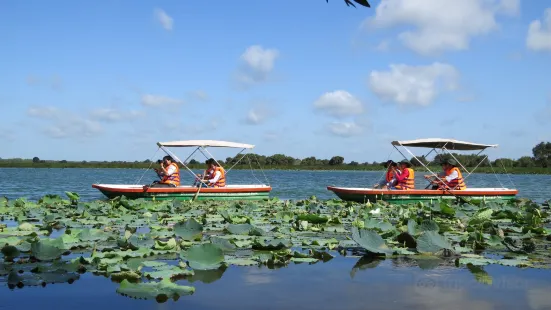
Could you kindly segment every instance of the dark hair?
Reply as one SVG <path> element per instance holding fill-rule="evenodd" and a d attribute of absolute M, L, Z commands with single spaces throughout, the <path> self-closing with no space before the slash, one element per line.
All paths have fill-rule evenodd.
<path fill-rule="evenodd" d="M 167 155 L 163 157 L 163 160 L 171 160 L 169 161 L 174 162 L 173 158 L 171 156 Z"/>
<path fill-rule="evenodd" d="M 390 166 L 395 167 L 399 166 L 398 165 L 396 162 L 392 162 L 390 165 Z"/>

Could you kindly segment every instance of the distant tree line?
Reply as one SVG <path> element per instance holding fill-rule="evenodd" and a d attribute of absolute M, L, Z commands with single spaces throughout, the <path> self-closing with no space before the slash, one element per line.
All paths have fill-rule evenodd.
<path fill-rule="evenodd" d="M 329 159 L 322 159 L 312 156 L 301 159 L 281 154 L 276 154 L 269 156 L 249 153 L 217 160 L 225 166 L 247 167 L 251 166 L 256 167 L 261 166 L 269 169 L 273 169 L 278 167 L 299 169 L 304 168 L 333 168 L 360 169 L 367 168 L 371 170 L 380 169 L 386 160 L 379 162 L 361 162 L 352 161 L 346 164 L 343 156 L 334 156 Z M 551 142 L 541 142 L 532 148 L 533 156 L 524 156 L 517 159 L 499 158 L 491 161 L 484 155 L 469 155 L 452 153 L 454 157 L 466 167 L 477 167 L 514 168 L 551 168 Z M 43 160 L 38 157 L 30 159 L 15 158 L 11 159 L 0 159 L 0 167 L 64 167 L 68 168 L 79 167 L 120 168 L 145 168 L 157 164 L 149 159 L 142 161 L 87 161 Z M 451 156 L 448 154 L 437 154 L 430 163 L 423 155 L 409 160 L 413 166 L 420 167 L 421 163 L 432 166 L 438 165 L 441 160 Z M 193 168 L 204 168 L 204 162 L 191 159 L 187 164 Z"/>

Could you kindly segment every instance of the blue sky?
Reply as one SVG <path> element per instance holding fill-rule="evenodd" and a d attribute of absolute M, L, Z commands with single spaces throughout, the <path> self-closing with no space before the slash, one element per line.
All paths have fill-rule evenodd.
<path fill-rule="evenodd" d="M 532 147 L 542 140 L 551 141 L 551 5 L 545 1 L 493 0 L 372 0 L 372 9 L 347 7 L 342 0 L 219 1 L 216 5 L 211 1 L 93 1 L 0 1 L 0 30 L 2 69 L 0 76 L 0 158 L 14 157 L 65 160 L 143 160 L 151 157 L 156 150 L 156 141 L 199 139 L 225 140 L 256 144 L 255 152 L 267 155 L 281 153 L 300 158 L 311 156 L 322 158 L 340 155 L 347 161 L 383 161 L 389 156 L 391 140 L 440 137 L 501 145 L 490 157 L 518 157 L 531 154 Z M 229 153 L 218 151 L 213 154 L 223 157 Z"/>

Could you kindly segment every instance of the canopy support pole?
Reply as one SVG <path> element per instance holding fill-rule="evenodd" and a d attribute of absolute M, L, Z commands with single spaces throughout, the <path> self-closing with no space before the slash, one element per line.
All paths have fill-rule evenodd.
<path fill-rule="evenodd" d="M 445 182 L 435 173 L 423 163 L 407 148 L 400 143 L 400 147 L 401 146 L 414 158 L 426 169 L 439 180 L 443 183 Z M 407 161 L 407 158 L 394 146 L 402 155 Z"/>
<path fill-rule="evenodd" d="M 469 176 L 471 173 L 467 168 L 463 166 L 463 164 L 450 152 L 449 151 L 449 150 L 444 147 L 443 148 L 446 152 L 447 153 L 456 161 L 460 164 L 459 165 L 468 173 Z"/>
<path fill-rule="evenodd" d="M 174 154 L 163 146 L 160 146 L 161 149 L 163 149 L 163 151 L 169 155 L 174 159 L 184 166 L 191 174 L 194 178 L 196 177 L 195 173 L 183 162 Z"/>
<path fill-rule="evenodd" d="M 243 158 L 247 156 L 247 154 L 244 154 L 241 158 L 240 157 L 234 165 L 233 165 L 227 170 L 228 172 L 234 168 Z M 239 153 L 234 156 L 234 158 L 240 155 L 245 149 L 244 147 Z"/>

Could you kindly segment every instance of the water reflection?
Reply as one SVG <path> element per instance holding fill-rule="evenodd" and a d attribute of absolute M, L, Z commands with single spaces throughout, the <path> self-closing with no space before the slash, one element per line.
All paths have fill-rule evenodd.
<path fill-rule="evenodd" d="M 221 268 L 210 270 L 194 270 L 194 274 L 190 277 L 189 276 L 188 281 L 192 283 L 195 282 L 199 281 L 207 284 L 212 283 L 222 278 L 222 276 L 226 270 L 228 268 L 225 266 L 219 267 Z"/>
<path fill-rule="evenodd" d="M 353 279 L 357 272 L 362 270 L 376 268 L 383 260 L 384 262 L 384 258 L 373 256 L 362 256 L 356 263 L 353 267 L 350 273 L 350 277 Z"/>
<path fill-rule="evenodd" d="M 267 284 L 273 282 L 273 275 L 270 271 L 265 268 L 260 267 L 258 268 L 247 268 L 243 269 L 243 279 L 246 284 L 251 285 Z"/>

